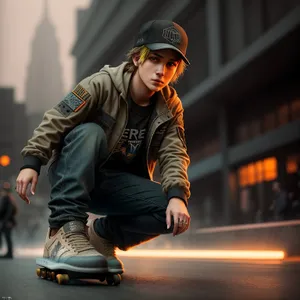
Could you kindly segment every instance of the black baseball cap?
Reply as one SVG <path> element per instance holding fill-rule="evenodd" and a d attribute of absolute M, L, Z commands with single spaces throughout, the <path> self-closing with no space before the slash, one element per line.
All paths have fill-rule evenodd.
<path fill-rule="evenodd" d="M 135 42 L 135 47 L 139 47 L 145 45 L 151 50 L 172 49 L 179 53 L 186 64 L 190 65 L 190 63 L 186 56 L 186 54 L 188 43 L 188 39 L 187 35 L 185 31 L 181 26 L 176 23 L 172 21 L 166 20 L 152 20 L 142 25 Z"/>

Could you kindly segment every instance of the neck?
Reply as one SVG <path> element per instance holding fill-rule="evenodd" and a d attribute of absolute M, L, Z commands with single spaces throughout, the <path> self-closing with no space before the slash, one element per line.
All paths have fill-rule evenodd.
<path fill-rule="evenodd" d="M 133 76 L 133 77 L 130 84 L 130 93 L 132 98 L 135 103 L 141 106 L 146 106 L 150 104 L 150 99 L 154 94 L 155 92 L 148 89 L 147 87 L 142 81 L 137 71 Z"/>

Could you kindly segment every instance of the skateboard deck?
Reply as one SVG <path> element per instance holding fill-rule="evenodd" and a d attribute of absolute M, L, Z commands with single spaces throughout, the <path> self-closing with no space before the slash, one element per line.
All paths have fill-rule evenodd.
<path fill-rule="evenodd" d="M 85 271 L 68 270 L 67 268 L 56 266 L 52 267 L 48 264 L 51 260 L 43 258 L 37 258 L 36 261 L 37 268 L 36 271 L 37 276 L 42 279 L 47 279 L 56 282 L 60 285 L 68 284 L 72 279 L 96 279 L 102 282 L 106 281 L 108 285 L 112 286 L 112 285 L 116 286 L 120 284 L 121 280 L 121 276 L 120 273 L 111 273 L 106 271 L 104 272 L 99 271 L 83 272 Z"/>

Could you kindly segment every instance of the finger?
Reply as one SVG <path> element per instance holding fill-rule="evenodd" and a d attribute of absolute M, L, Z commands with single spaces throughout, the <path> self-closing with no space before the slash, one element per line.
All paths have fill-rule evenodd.
<path fill-rule="evenodd" d="M 23 200 L 28 204 L 30 203 L 30 201 L 26 194 L 27 189 L 29 182 L 25 182 L 27 181 L 23 182 L 22 181 L 21 189 L 21 193 L 20 195 Z"/>
<path fill-rule="evenodd" d="M 178 222 L 178 229 L 177 234 L 178 236 L 181 232 L 182 234 L 182 232 L 184 228 L 184 224 L 182 219 L 179 219 Z"/>
<path fill-rule="evenodd" d="M 31 188 L 31 194 L 34 195 L 36 190 L 37 180 L 37 179 L 35 176 L 32 181 Z"/>
<path fill-rule="evenodd" d="M 179 220 L 179 224 L 180 226 L 179 225 L 178 235 L 186 231 L 189 227 L 190 222 L 189 217 L 184 217 L 186 218 L 183 218 Z"/>
<path fill-rule="evenodd" d="M 23 200 L 28 203 L 29 199 L 23 196 L 22 193 L 22 182 L 18 180 L 17 179 L 15 190 L 16 188 L 16 191 L 22 200 Z"/>
<path fill-rule="evenodd" d="M 20 195 L 20 184 L 18 180 L 16 183 L 16 187 L 15 188 L 17 193 Z"/>
<path fill-rule="evenodd" d="M 26 196 L 21 196 L 20 194 L 21 199 L 22 199 L 28 204 L 30 204 L 30 199 Z"/>
<path fill-rule="evenodd" d="M 177 234 L 179 225 L 178 222 L 178 214 L 174 214 L 173 217 L 174 222 L 173 235 L 174 236 Z"/>
<path fill-rule="evenodd" d="M 183 224 L 180 228 L 178 232 L 178 235 L 183 233 L 189 228 L 189 224 Z"/>
<path fill-rule="evenodd" d="M 167 229 L 169 229 L 171 225 L 171 211 L 168 210 L 166 213 L 166 219 Z"/>
<path fill-rule="evenodd" d="M 29 182 L 23 181 L 22 180 L 21 185 L 20 189 L 21 189 L 20 193 L 22 197 L 25 197 L 26 195 L 27 187 Z"/>

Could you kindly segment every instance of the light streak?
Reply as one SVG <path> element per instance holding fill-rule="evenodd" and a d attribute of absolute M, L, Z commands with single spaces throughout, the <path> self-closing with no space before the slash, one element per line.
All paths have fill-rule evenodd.
<path fill-rule="evenodd" d="M 219 259 L 242 260 L 240 259 L 253 260 L 262 259 L 264 260 L 269 259 L 273 260 L 284 259 L 285 255 L 284 251 L 274 251 L 240 250 L 131 250 L 127 251 L 117 251 L 117 255 L 127 257 L 134 257 L 173 258 L 199 259 Z"/>
<path fill-rule="evenodd" d="M 160 258 L 167 258 L 174 259 L 178 258 L 185 259 L 189 259 L 230 260 L 283 260 L 285 257 L 285 252 L 280 250 L 268 251 L 260 250 L 206 250 L 171 250 L 141 250 L 134 249 L 127 251 L 123 251 L 117 250 L 116 253 L 121 257 L 131 257 Z M 43 247 L 38 247 L 36 248 L 19 248 L 15 249 L 15 253 L 17 257 L 41 257 L 43 253 Z"/>

